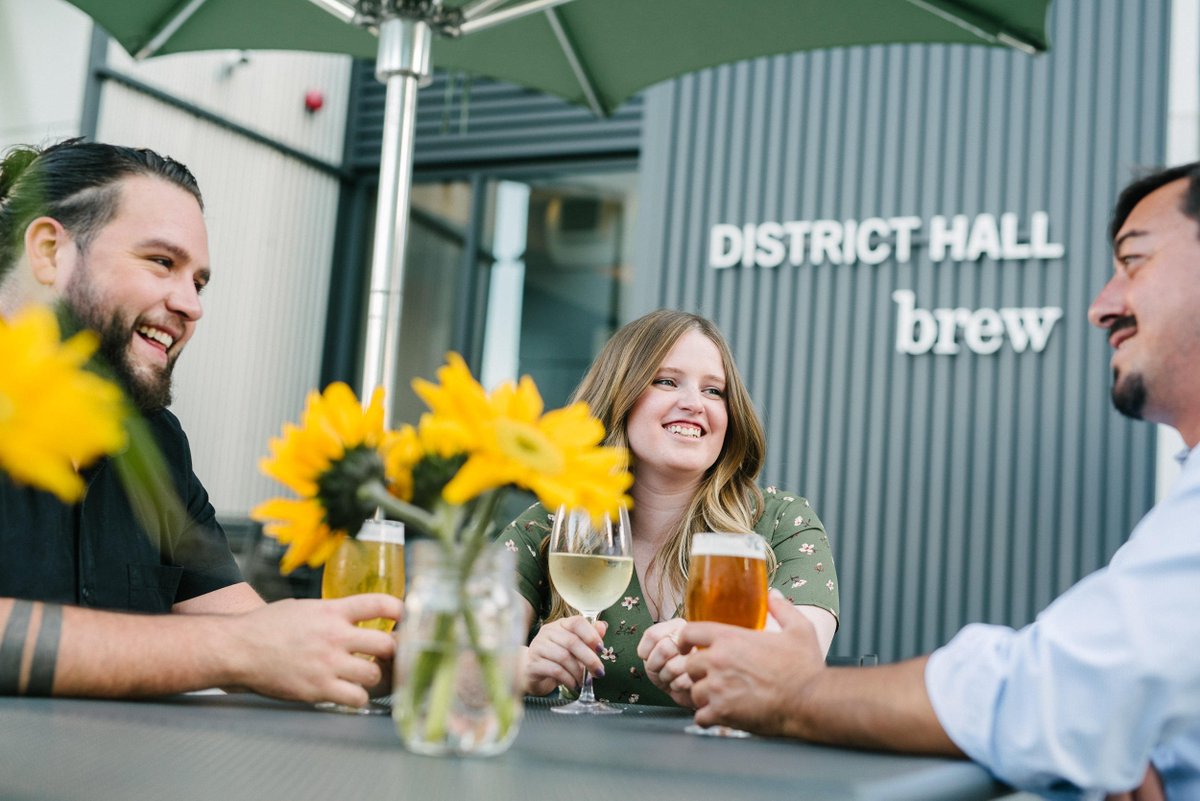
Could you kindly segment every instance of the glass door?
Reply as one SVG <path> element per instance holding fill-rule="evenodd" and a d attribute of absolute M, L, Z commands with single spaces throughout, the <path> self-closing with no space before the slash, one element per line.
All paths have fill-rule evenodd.
<path fill-rule="evenodd" d="M 620 324 L 623 302 L 631 277 L 632 222 L 636 213 L 635 173 L 568 174 L 530 180 L 497 180 L 489 183 L 488 241 L 496 260 L 489 272 L 479 373 L 487 386 L 527 374 L 535 379 L 549 408 L 564 404 L 600 347 Z"/>
<path fill-rule="evenodd" d="M 632 269 L 632 222 L 636 214 L 636 171 L 593 170 L 549 174 L 461 174 L 439 181 L 421 181 L 414 185 L 405 272 L 397 387 L 389 388 L 395 423 L 416 423 L 425 407 L 409 387 L 412 377 L 432 378 L 450 350 L 460 352 L 486 387 L 527 374 L 535 379 L 549 409 L 564 404 L 600 347 L 620 323 Z M 374 210 L 365 207 L 359 228 L 362 243 L 370 243 Z M 358 249 L 365 273 L 369 246 Z M 365 280 L 358 314 L 365 314 Z"/>

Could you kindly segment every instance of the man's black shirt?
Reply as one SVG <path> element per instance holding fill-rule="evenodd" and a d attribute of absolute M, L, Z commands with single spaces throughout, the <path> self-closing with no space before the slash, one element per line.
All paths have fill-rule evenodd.
<path fill-rule="evenodd" d="M 148 530 L 137 521 L 115 467 L 106 460 L 83 473 L 88 486 L 83 501 L 73 506 L 64 504 L 51 494 L 17 485 L 0 472 L 0 597 L 13 597 L 108 609 L 147 612 L 169 612 L 173 604 L 243 581 L 205 490 L 193 473 L 189 443 L 176 417 L 165 409 L 145 417 L 188 516 L 184 520 L 162 508 Z"/>

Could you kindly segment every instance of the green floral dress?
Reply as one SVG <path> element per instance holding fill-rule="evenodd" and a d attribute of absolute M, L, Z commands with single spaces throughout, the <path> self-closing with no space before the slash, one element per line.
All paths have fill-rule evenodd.
<path fill-rule="evenodd" d="M 769 582 L 794 604 L 818 606 L 831 612 L 836 618 L 839 613 L 838 585 L 829 540 L 819 519 L 806 498 L 769 487 L 764 492 L 765 510 L 754 530 L 771 545 L 778 565 Z M 629 585 L 621 601 L 603 612 L 599 618 L 609 623 L 601 657 L 605 664 L 605 675 L 594 679 L 595 693 L 599 699 L 615 702 L 675 706 L 670 697 L 651 683 L 636 652 L 638 644 L 645 630 L 654 623 L 644 601 L 638 574 L 634 571 Z M 516 554 L 518 591 L 530 603 L 539 619 L 548 614 L 550 605 L 550 581 L 539 555 L 540 545 L 550 532 L 551 517 L 540 504 L 535 504 L 501 532 L 497 541 Z"/>

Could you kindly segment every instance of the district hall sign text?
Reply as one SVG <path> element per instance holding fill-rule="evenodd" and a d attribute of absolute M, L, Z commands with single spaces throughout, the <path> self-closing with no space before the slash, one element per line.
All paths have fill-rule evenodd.
<path fill-rule="evenodd" d="M 1027 237 L 1020 236 L 1020 217 L 1015 213 L 935 216 L 926 223 L 918 216 L 874 217 L 861 220 L 810 220 L 712 225 L 709 238 L 708 263 L 714 269 L 836 264 L 878 264 L 890 259 L 902 264 L 911 261 L 915 235 L 923 231 L 929 258 L 933 263 L 974 261 L 983 258 L 999 261 L 1054 260 L 1064 257 L 1064 245 L 1050 241 L 1048 213 L 1040 211 L 1030 214 Z M 1015 352 L 1042 352 L 1062 311 L 1060 307 L 988 308 L 973 310 L 962 308 L 919 309 L 913 291 L 897 289 L 891 297 L 897 306 L 895 349 L 904 354 L 957 354 L 963 346 L 972 353 L 995 353 L 1007 342 Z"/>

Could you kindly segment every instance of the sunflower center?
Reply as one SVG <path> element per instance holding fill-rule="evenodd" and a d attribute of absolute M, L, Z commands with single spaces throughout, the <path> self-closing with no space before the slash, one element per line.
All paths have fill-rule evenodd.
<path fill-rule="evenodd" d="M 501 419 L 496 422 L 496 431 L 497 443 L 501 452 L 507 457 L 536 472 L 547 475 L 554 475 L 562 472 L 565 466 L 565 461 L 560 451 L 548 437 L 535 427 L 518 421 Z"/>
<path fill-rule="evenodd" d="M 332 530 L 356 533 L 367 518 L 374 514 L 374 505 L 359 498 L 358 489 L 373 480 L 383 482 L 385 473 L 382 460 L 374 449 L 366 446 L 358 446 L 347 450 L 342 458 L 334 462 L 317 478 L 318 498 L 325 511 L 325 521 Z"/>

